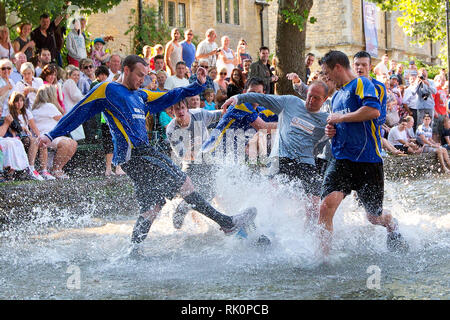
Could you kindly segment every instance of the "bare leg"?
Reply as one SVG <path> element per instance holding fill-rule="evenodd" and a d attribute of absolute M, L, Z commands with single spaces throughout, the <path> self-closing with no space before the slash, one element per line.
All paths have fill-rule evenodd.
<path fill-rule="evenodd" d="M 48 149 L 45 147 L 39 149 L 39 159 L 42 172 L 43 171 L 47 171 L 48 163 Z"/>
<path fill-rule="evenodd" d="M 443 148 L 437 148 L 436 151 L 437 156 L 444 172 L 445 173 L 449 173 L 450 171 L 450 169 L 447 168 L 445 164 Z M 445 153 L 448 153 L 447 152 L 445 149 Z M 447 158 L 448 158 L 448 154 L 447 154 Z"/>
<path fill-rule="evenodd" d="M 383 210 L 383 212 L 380 216 L 376 216 L 366 213 L 367 218 L 371 224 L 384 226 L 387 230 L 387 232 L 392 232 L 396 230 L 397 226 L 393 219 L 392 215 L 387 210 Z"/>
<path fill-rule="evenodd" d="M 308 195 L 308 202 L 306 205 L 306 227 L 309 228 L 313 226 L 317 225 L 319 216 L 320 202 L 320 197 L 312 195 Z"/>
<path fill-rule="evenodd" d="M 111 153 L 105 155 L 105 165 L 106 167 L 105 171 L 105 175 L 108 176 L 112 174 L 112 162 L 113 154 Z"/>
<path fill-rule="evenodd" d="M 320 244 L 324 255 L 328 255 L 331 245 L 331 239 L 333 231 L 333 218 L 336 211 L 338 207 L 344 198 L 345 194 L 338 191 L 334 191 L 325 197 L 320 205 L 319 218 L 318 222 L 321 229 L 319 232 Z"/>
<path fill-rule="evenodd" d="M 72 140 L 62 140 L 58 143 L 57 148 L 57 150 L 54 158 L 52 171 L 55 172 L 61 172 L 64 166 L 72 157 L 75 153 L 77 148 L 77 143 L 76 141 L 71 139 Z"/>
<path fill-rule="evenodd" d="M 133 229 L 131 242 L 134 244 L 138 244 L 144 241 L 147 236 L 151 226 L 157 217 L 161 209 L 161 208 L 158 204 L 151 209 L 143 213 L 139 216 Z"/>
<path fill-rule="evenodd" d="M 37 154 L 39 147 L 38 141 L 36 138 L 32 137 L 30 143 L 30 145 L 28 151 L 28 158 L 30 166 L 34 166 Z"/>

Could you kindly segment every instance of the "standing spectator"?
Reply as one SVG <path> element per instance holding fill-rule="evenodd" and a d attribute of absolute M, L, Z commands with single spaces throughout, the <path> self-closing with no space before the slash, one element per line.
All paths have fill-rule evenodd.
<path fill-rule="evenodd" d="M 87 21 L 85 17 L 83 16 L 82 15 L 79 19 L 80 23 L 80 28 L 81 34 L 84 38 L 86 42 L 87 41 L 89 42 L 90 40 L 87 35 L 86 32 L 86 27 Z"/>
<path fill-rule="evenodd" d="M 186 70 L 186 65 L 183 60 L 176 63 L 175 71 L 175 75 L 169 76 L 165 82 L 164 89 L 169 90 L 171 90 L 175 88 L 187 86 L 189 85 L 189 80 L 185 78 Z"/>
<path fill-rule="evenodd" d="M 218 47 L 215 41 L 217 35 L 214 29 L 210 28 L 205 33 L 205 39 L 199 43 L 197 47 L 196 58 L 201 63 L 200 59 L 208 59 L 208 65 L 211 67 L 216 66 L 216 63 L 218 51 Z"/>
<path fill-rule="evenodd" d="M 22 93 L 26 98 L 25 102 L 25 107 L 31 110 L 31 108 L 34 103 L 38 89 L 44 84 L 42 79 L 38 77 L 34 77 L 35 72 L 32 63 L 26 62 L 22 64 L 20 71 L 22 75 L 23 79 L 16 83 L 13 90 Z"/>
<path fill-rule="evenodd" d="M 417 121 L 418 125 L 422 124 L 424 115 L 426 114 L 430 114 L 432 119 L 434 118 L 434 110 L 435 102 L 432 95 L 436 94 L 436 89 L 433 84 L 428 78 L 428 73 L 425 68 L 421 68 L 418 72 L 417 88 L 415 93 L 418 99 L 417 102 Z"/>
<path fill-rule="evenodd" d="M 27 60 L 25 53 L 19 52 L 15 54 L 15 63 L 13 67 L 13 70 L 10 76 L 10 80 L 11 78 L 15 84 L 16 83 L 21 80 L 22 80 L 22 76 L 20 72 L 22 64 L 28 61 Z"/>
<path fill-rule="evenodd" d="M 10 75 L 12 71 L 13 66 L 12 62 L 8 59 L 1 59 L 0 62 L 0 110 L 6 111 L 8 108 L 8 100 L 14 86 L 14 82 L 10 79 Z"/>
<path fill-rule="evenodd" d="M 30 24 L 26 22 L 21 24 L 18 28 L 18 30 L 19 36 L 13 41 L 12 45 L 15 53 L 24 53 L 26 56 L 26 60 L 30 62 L 33 56 L 33 52 L 35 47 L 35 42 L 32 40 L 30 40 L 30 35 L 32 28 L 31 22 Z"/>
<path fill-rule="evenodd" d="M 237 67 L 241 69 L 242 70 L 244 70 L 244 61 L 248 59 L 251 61 L 252 59 L 251 55 L 248 52 L 248 46 L 246 41 L 244 40 L 246 39 L 241 38 L 238 43 L 237 50 L 236 48 Z"/>
<path fill-rule="evenodd" d="M 418 95 L 416 94 L 415 93 L 417 89 L 417 85 L 416 84 L 417 80 L 417 76 L 411 75 L 408 80 L 409 86 L 405 89 L 403 97 L 403 105 L 408 111 L 413 118 L 413 130 L 415 133 L 417 126 L 417 115 Z M 406 82 L 406 77 L 405 80 Z"/>
<path fill-rule="evenodd" d="M 14 59 L 14 53 L 15 53 L 10 39 L 9 30 L 7 26 L 0 26 L 0 57 L 1 59 L 6 58 L 10 60 Z"/>
<path fill-rule="evenodd" d="M 39 53 L 43 48 L 47 48 L 51 54 L 51 61 L 56 61 L 60 53 L 58 50 L 57 40 L 56 38 L 60 35 L 55 35 L 55 31 L 63 19 L 64 18 L 62 15 L 58 16 L 54 21 L 50 21 L 50 17 L 46 12 L 40 16 L 40 25 L 35 29 L 31 32 L 31 38 L 35 43 L 35 48 Z"/>
<path fill-rule="evenodd" d="M 67 55 L 68 64 L 70 64 L 78 68 L 80 60 L 85 59 L 87 55 L 85 43 L 85 39 L 81 33 L 81 28 L 79 20 L 74 19 L 71 24 L 71 29 L 69 33 L 66 38 L 66 47 L 68 52 Z"/>
<path fill-rule="evenodd" d="M 201 108 L 200 96 L 198 95 L 194 95 L 196 96 L 191 96 L 186 98 L 187 104 L 188 109 L 197 109 Z"/>
<path fill-rule="evenodd" d="M 158 71 L 164 69 L 165 71 L 166 67 L 164 63 L 164 47 L 160 44 L 158 44 L 154 46 L 154 49 L 156 53 L 155 55 L 151 57 L 150 62 L 150 69 L 156 71 Z M 161 56 L 163 61 L 162 63 L 162 67 L 159 69 L 158 70 L 155 66 L 155 62 L 156 56 Z"/>
<path fill-rule="evenodd" d="M 109 76 L 107 80 L 105 80 L 111 82 L 116 74 L 121 74 L 121 68 L 122 60 L 119 54 L 111 54 L 110 58 L 106 64 L 109 69 Z"/>
<path fill-rule="evenodd" d="M 394 74 L 397 78 L 398 80 L 398 85 L 401 86 L 405 84 L 405 82 L 403 78 L 403 64 L 399 63 L 401 64 L 398 64 L 396 70 Z"/>
<path fill-rule="evenodd" d="M 165 88 L 165 83 L 167 79 L 167 74 L 165 71 L 161 70 L 159 71 L 158 71 L 156 75 L 157 79 L 157 83 L 158 85 L 156 91 L 158 92 L 162 92 L 167 91 Z"/>
<path fill-rule="evenodd" d="M 309 53 L 306 55 L 305 62 L 305 79 L 304 83 L 308 83 L 309 78 L 311 73 L 311 69 L 310 69 L 315 60 L 315 56 L 313 53 Z"/>
<path fill-rule="evenodd" d="M 243 92 L 245 85 L 241 70 L 238 68 L 234 68 L 236 69 L 233 69 L 231 74 L 230 81 L 227 87 L 227 98 L 231 98 L 230 97 L 235 95 L 240 94 Z"/>
<path fill-rule="evenodd" d="M 418 77 L 417 76 L 418 74 L 417 67 L 414 60 L 411 60 L 409 63 L 409 68 L 404 71 L 404 75 L 405 85 L 408 86 L 410 85 L 409 78 L 410 80 L 410 76 Z"/>
<path fill-rule="evenodd" d="M 145 61 L 149 64 L 150 64 L 150 60 L 152 56 L 151 57 L 152 50 L 151 46 L 147 45 L 145 45 L 142 50 L 143 57 Z"/>
<path fill-rule="evenodd" d="M 439 142 L 441 141 L 443 130 L 444 119 L 448 118 L 448 112 L 447 108 L 448 106 L 447 91 L 448 90 L 444 89 L 445 85 L 445 78 L 441 75 L 437 75 L 434 80 L 436 87 L 436 92 L 433 96 L 435 103 L 433 126 L 432 125 L 433 131 L 433 137 L 434 141 Z"/>
<path fill-rule="evenodd" d="M 218 89 L 216 93 L 216 98 L 215 102 L 218 110 L 219 109 L 220 109 L 222 105 L 227 99 L 227 88 L 229 83 L 226 79 L 227 74 L 227 70 L 226 68 L 222 68 L 219 72 L 215 81 L 214 79 L 214 82 L 218 85 Z"/>
<path fill-rule="evenodd" d="M 262 79 L 264 82 L 264 91 L 268 94 L 274 94 L 274 84 L 278 79 L 277 75 L 273 75 L 268 62 L 269 58 L 269 48 L 264 46 L 259 48 L 259 60 L 251 64 L 250 69 L 249 78 L 253 78 L 253 77 Z"/>
<path fill-rule="evenodd" d="M 242 73 L 243 79 L 245 84 L 246 83 L 248 79 L 248 75 L 250 71 L 250 67 L 252 63 L 252 60 L 250 59 L 245 59 L 243 62 L 243 69 Z"/>
<path fill-rule="evenodd" d="M 173 28 L 171 32 L 171 39 L 166 45 L 164 59 L 169 75 L 176 75 L 176 67 L 178 62 L 182 61 L 182 53 L 183 49 L 179 42 L 180 37 L 181 37 L 179 29 Z"/>
<path fill-rule="evenodd" d="M 57 80 L 57 65 L 53 63 L 45 66 L 42 71 L 40 78 L 43 80 L 44 84 L 49 84 L 54 86 L 56 90 L 57 95 L 57 99 L 58 105 L 61 108 L 63 115 L 65 111 L 64 99 L 64 95 L 62 91 L 62 88 L 60 84 Z"/>
<path fill-rule="evenodd" d="M 378 81 L 381 81 L 381 77 L 384 75 L 389 76 L 389 71 L 388 67 L 389 57 L 386 53 L 382 57 L 381 61 L 375 66 L 374 71 L 375 74 Z"/>
<path fill-rule="evenodd" d="M 94 49 L 91 54 L 91 58 L 93 61 L 94 67 L 96 68 L 103 64 L 110 59 L 110 54 L 105 52 L 104 45 L 105 47 L 105 42 L 103 38 L 95 38 L 94 41 Z"/>
<path fill-rule="evenodd" d="M 167 72 L 165 70 L 164 56 L 162 55 L 158 55 L 154 57 L 154 70 L 157 74 L 160 70 L 161 71 Z M 169 75 L 167 74 L 166 74 L 167 76 Z"/>
<path fill-rule="evenodd" d="M 39 53 L 38 55 L 38 59 L 37 64 L 35 69 L 35 73 L 36 77 L 39 77 L 41 74 L 43 68 L 51 62 L 51 55 L 50 50 L 46 48 L 42 48 Z"/>
<path fill-rule="evenodd" d="M 381 75 L 381 82 L 385 85 L 386 91 L 386 124 L 389 128 L 386 132 L 389 132 L 391 128 L 395 126 L 399 123 L 400 119 L 398 111 L 397 100 L 395 93 L 392 90 L 390 86 L 390 81 L 387 75 Z"/>
<path fill-rule="evenodd" d="M 441 139 L 442 139 L 441 142 L 442 146 L 448 150 L 450 150 L 450 118 L 444 118 L 443 129 L 443 131 Z"/>
<path fill-rule="evenodd" d="M 390 62 L 389 60 L 389 65 L 390 67 L 388 72 L 389 76 L 390 76 L 396 73 L 398 64 L 397 63 L 395 60 L 391 60 Z"/>
<path fill-rule="evenodd" d="M 9 105 L 8 114 L 10 114 L 17 123 L 19 123 L 26 137 L 21 136 L 21 140 L 23 143 L 28 156 L 29 168 L 30 168 L 29 173 L 34 180 L 50 180 L 55 178 L 50 175 L 41 176 L 34 167 L 39 145 L 38 144 L 38 138 L 40 133 L 37 127 L 30 109 L 26 108 L 25 103 L 25 96 L 18 92 L 13 92 L 9 100 Z"/>
<path fill-rule="evenodd" d="M 233 51 L 229 46 L 230 44 L 230 40 L 228 36 L 224 36 L 221 38 L 221 42 L 222 46 L 219 49 L 216 65 L 219 70 L 226 68 L 227 72 L 227 77 L 225 78 L 229 79 L 233 70 L 237 64 L 237 60 L 235 55 Z"/>
<path fill-rule="evenodd" d="M 194 44 L 193 45 L 192 40 L 194 36 L 192 29 L 186 29 L 184 33 L 186 39 L 179 44 L 182 46 L 182 59 L 186 64 L 186 65 L 191 71 L 191 66 L 192 64 L 195 60 L 196 48 Z M 196 73 L 192 71 L 192 75 Z"/>
<path fill-rule="evenodd" d="M 76 66 L 66 68 L 68 69 L 67 73 L 68 77 L 65 81 L 62 88 L 64 96 L 65 114 L 69 112 L 84 96 L 78 87 L 78 83 L 80 79 L 80 71 Z M 71 132 L 71 137 L 77 141 L 85 138 L 84 130 L 82 125 L 81 125 Z"/>
<path fill-rule="evenodd" d="M 37 127 L 41 134 L 47 133 L 53 129 L 62 117 L 64 112 L 58 105 L 57 94 L 55 87 L 51 85 L 45 85 L 38 90 L 35 102 L 33 106 L 32 111 Z M 69 137 L 62 136 L 52 140 L 50 147 L 52 149 L 56 149 L 56 153 L 53 159 L 51 174 L 58 179 L 66 179 L 69 177 L 64 173 L 63 168 L 76 152 L 77 146 L 77 142 Z M 48 152 L 46 147 L 42 147 L 40 150 L 39 155 L 41 167 L 41 175 L 44 175 L 48 167 Z"/>
<path fill-rule="evenodd" d="M 92 82 L 95 81 L 95 68 L 93 64 L 93 60 L 88 58 L 87 58 L 80 61 L 80 70 L 83 72 L 80 74 L 80 78 L 77 85 L 83 95 L 87 94 L 89 92 L 91 85 Z"/>

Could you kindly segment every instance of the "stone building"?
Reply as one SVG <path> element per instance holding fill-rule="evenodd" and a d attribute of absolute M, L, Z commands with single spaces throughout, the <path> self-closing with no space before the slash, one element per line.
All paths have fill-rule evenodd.
<path fill-rule="evenodd" d="M 123 0 L 121 4 L 106 13 L 95 14 L 88 17 L 88 28 L 93 37 L 111 35 L 115 37 L 115 41 L 108 45 L 113 50 L 127 54 L 132 51 L 132 36 L 123 34 L 129 27 L 129 19 L 136 19 L 130 14 L 132 9 L 138 10 L 139 5 L 152 4 L 164 13 L 164 22 L 172 27 L 191 28 L 199 39 L 203 39 L 205 31 L 209 28 L 214 27 L 218 35 L 216 41 L 220 46 L 220 38 L 224 35 L 228 35 L 231 40 L 231 48 L 235 50 L 238 40 L 242 37 L 246 39 L 252 56 L 257 57 L 258 48 L 262 45 L 268 46 L 273 53 L 275 49 L 276 23 L 277 19 L 278 1 L 274 0 L 267 2 L 263 0 Z M 365 49 L 365 41 L 363 23 L 362 0 L 314 0 L 314 4 L 310 15 L 317 19 L 316 23 L 307 25 L 306 49 L 320 57 L 330 49 L 337 49 L 345 52 L 350 56 L 356 52 Z M 439 45 L 428 43 L 423 46 L 413 45 L 396 22 L 396 18 L 400 16 L 399 12 L 387 13 L 376 9 L 376 24 L 378 40 L 378 58 L 387 52 L 391 58 L 401 61 L 415 57 L 430 63 L 436 63 L 436 57 L 439 52 Z"/>

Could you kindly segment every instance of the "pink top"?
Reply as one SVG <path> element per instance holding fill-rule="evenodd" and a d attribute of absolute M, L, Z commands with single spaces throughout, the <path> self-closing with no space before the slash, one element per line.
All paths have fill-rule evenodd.
<path fill-rule="evenodd" d="M 94 67 L 96 68 L 100 66 L 101 65 L 101 61 L 95 58 L 95 56 L 96 54 L 101 57 L 103 57 L 107 53 L 103 51 L 93 50 L 91 55 L 91 59 L 93 60 Z"/>

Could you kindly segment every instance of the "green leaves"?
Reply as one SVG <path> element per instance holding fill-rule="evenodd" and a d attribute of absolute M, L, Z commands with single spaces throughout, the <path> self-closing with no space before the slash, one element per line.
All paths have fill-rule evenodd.
<path fill-rule="evenodd" d="M 316 23 L 317 19 L 313 17 L 308 18 L 309 14 L 309 10 L 301 10 L 301 4 L 299 0 L 295 0 L 293 1 L 285 1 L 285 8 L 281 9 L 281 13 L 286 23 L 291 24 L 298 27 L 299 31 L 302 32 L 307 22 L 312 23 Z"/>

